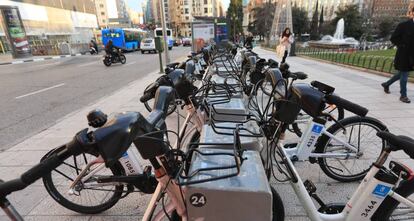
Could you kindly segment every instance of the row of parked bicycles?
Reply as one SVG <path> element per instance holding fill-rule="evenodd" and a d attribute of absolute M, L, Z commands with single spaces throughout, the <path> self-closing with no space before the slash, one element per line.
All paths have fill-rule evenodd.
<path fill-rule="evenodd" d="M 261 58 L 253 50 L 229 43 L 220 45 L 210 45 L 197 54 L 193 53 L 185 61 L 168 65 L 164 74 L 146 88 L 139 99 L 150 113 L 146 117 L 138 112 L 126 112 L 107 115 L 99 110 L 93 110 L 87 116 L 89 128 L 79 131 L 70 142 L 52 150 L 43 157 L 40 163 L 14 180 L 0 183 L 0 205 L 11 220 L 24 220 L 7 199 L 8 195 L 25 188 L 41 178 L 46 190 L 55 201 L 67 209 L 84 214 L 95 214 L 110 209 L 121 199 L 133 192 L 152 195 L 141 220 L 147 221 L 174 220 L 238 221 L 265 220 L 285 220 L 285 210 L 283 202 L 277 191 L 278 183 L 286 182 L 290 184 L 310 219 L 332 221 L 353 220 L 414 220 L 414 202 L 409 198 L 414 192 L 414 172 L 402 163 L 387 159 L 392 152 L 403 150 L 410 158 L 414 158 L 414 140 L 405 136 L 391 134 L 381 121 L 369 116 L 366 108 L 340 97 L 332 86 L 316 81 L 307 81 L 308 76 L 302 72 L 291 72 L 288 64 L 279 64 L 275 60 Z M 294 163 L 302 161 L 318 164 L 323 172 L 331 178 L 340 182 L 361 181 L 359 186 L 348 201 L 343 203 L 326 203 L 318 196 L 316 187 L 311 180 L 303 181 Z M 168 116 L 177 116 L 177 128 L 171 128 L 166 122 Z M 274 179 L 277 184 L 270 185 L 269 181 Z"/>

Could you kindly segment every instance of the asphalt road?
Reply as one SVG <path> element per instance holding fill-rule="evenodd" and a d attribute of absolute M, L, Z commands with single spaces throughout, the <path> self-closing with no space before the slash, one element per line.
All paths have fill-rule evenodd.
<path fill-rule="evenodd" d="M 138 80 L 150 73 L 159 70 L 158 54 L 126 53 L 127 63 L 123 65 L 115 64 L 110 67 L 104 66 L 101 60 L 103 52 L 99 55 L 89 55 L 37 62 L 3 66 L 0 69 L 0 151 L 6 149 L 28 137 L 52 125 L 60 118 L 101 98 L 106 96 L 123 87 L 133 81 Z M 182 58 L 189 53 L 190 48 L 174 47 L 170 53 L 171 61 Z M 139 98 L 137 94 L 137 103 Z"/>

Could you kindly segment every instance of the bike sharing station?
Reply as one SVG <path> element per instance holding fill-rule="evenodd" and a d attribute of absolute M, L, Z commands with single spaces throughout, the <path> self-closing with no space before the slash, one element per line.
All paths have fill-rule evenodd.
<path fill-rule="evenodd" d="M 387 127 L 379 120 L 368 116 L 369 110 L 335 94 L 335 88 L 316 80 L 310 83 L 296 82 L 308 78 L 304 72 L 291 72 L 287 64 L 279 64 L 271 59 L 262 59 L 250 49 L 241 48 L 231 43 L 203 45 L 184 62 L 168 64 L 164 74 L 146 88 L 140 99 L 150 113 L 147 117 L 140 113 L 132 111 L 108 115 L 98 110 L 92 110 L 87 116 L 89 128 L 79 131 L 70 142 L 51 151 L 44 156 L 41 163 L 23 174 L 20 178 L 0 184 L 1 207 L 12 220 L 23 220 L 6 197 L 42 178 L 48 192 L 56 202 L 70 210 L 86 214 L 96 214 L 109 209 L 126 195 L 136 191 L 152 195 L 141 219 L 145 221 L 175 220 L 236 221 L 277 221 L 285 219 L 285 206 L 278 193 L 277 183 L 289 183 L 310 219 L 315 221 L 394 220 L 396 216 L 412 221 L 414 204 L 408 197 L 414 190 L 414 173 L 403 164 L 393 161 L 385 165 L 388 155 L 402 149 L 410 158 L 414 158 L 414 140 L 387 132 Z M 325 203 L 311 180 L 302 180 L 295 166 L 296 162 L 317 163 L 326 175 L 340 182 L 361 181 L 360 185 L 347 202 Z M 100 200 L 96 207 L 80 205 L 70 199 L 83 197 L 83 191 L 92 190 L 99 191 L 103 186 L 111 197 Z M 214 36 L 214 25 L 194 26 L 196 39 L 199 28 L 207 32 L 200 34 L 210 41 Z M 177 130 L 173 131 L 166 123 L 166 118 L 179 113 L 178 108 L 184 110 L 186 116 L 178 116 Z M 76 156 L 86 159 L 86 154 L 91 158 L 83 167 L 76 162 Z M 63 174 L 62 165 L 69 165 L 76 175 Z M 296 143 L 285 143 L 285 136 L 289 133 L 297 138 Z M 373 132 L 371 137 L 359 136 L 362 127 Z M 55 183 L 59 175 L 65 182 Z M 162 44 L 159 38 L 157 49 L 162 50 Z M 176 136 L 176 142 L 170 142 L 171 136 Z M 63 188 L 55 188 L 62 183 L 67 186 Z M 371 148 L 364 138 L 374 144 Z M 270 186 L 270 180 L 278 182 Z M 355 135 L 353 142 L 348 136 Z M 351 167 L 358 162 L 358 168 Z"/>

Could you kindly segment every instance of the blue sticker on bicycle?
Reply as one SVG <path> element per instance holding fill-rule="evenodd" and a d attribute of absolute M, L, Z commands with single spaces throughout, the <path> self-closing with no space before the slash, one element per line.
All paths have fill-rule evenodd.
<path fill-rule="evenodd" d="M 127 152 L 123 152 L 125 153 L 121 156 L 124 157 L 128 156 L 128 153 Z"/>
<path fill-rule="evenodd" d="M 381 184 L 378 184 L 375 188 L 373 192 L 374 195 L 381 197 L 386 197 L 388 193 L 391 189 L 392 188 Z"/>
<path fill-rule="evenodd" d="M 312 132 L 319 133 L 317 134 L 321 133 L 321 132 L 323 128 L 323 126 L 319 125 L 314 125 L 312 129 Z"/>

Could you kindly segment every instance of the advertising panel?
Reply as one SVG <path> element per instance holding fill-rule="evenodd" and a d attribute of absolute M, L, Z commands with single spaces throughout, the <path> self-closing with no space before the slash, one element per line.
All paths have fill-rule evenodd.
<path fill-rule="evenodd" d="M 6 34 L 11 45 L 13 50 L 13 57 L 17 58 L 21 57 L 25 57 L 31 55 L 30 46 L 26 34 L 20 15 L 18 8 L 14 6 L 0 6 L 0 10 L 3 17 L 4 27 L 6 30 Z"/>
<path fill-rule="evenodd" d="M 218 23 L 216 27 L 216 42 L 218 43 L 224 40 L 225 40 L 229 39 L 227 37 L 227 24 L 225 23 Z"/>
<path fill-rule="evenodd" d="M 202 47 L 215 39 L 214 24 L 215 23 L 192 23 L 192 30 L 193 50 L 196 52 L 200 51 Z"/>

